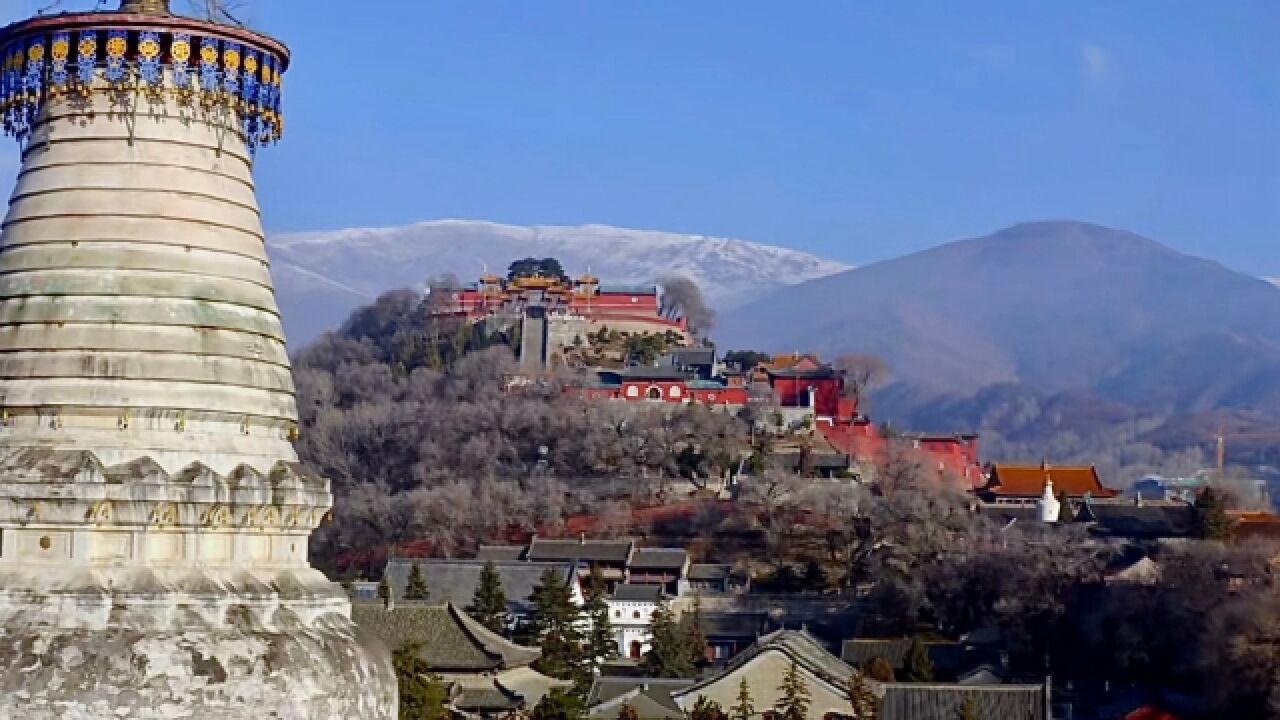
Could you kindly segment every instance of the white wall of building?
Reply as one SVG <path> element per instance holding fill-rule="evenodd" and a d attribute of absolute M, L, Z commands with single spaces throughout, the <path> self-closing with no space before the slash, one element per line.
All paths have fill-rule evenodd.
<path fill-rule="evenodd" d="M 613 626 L 618 645 L 619 657 L 631 657 L 648 652 L 652 637 L 652 624 L 653 616 L 658 604 L 650 602 L 632 602 L 609 600 L 610 621 Z"/>

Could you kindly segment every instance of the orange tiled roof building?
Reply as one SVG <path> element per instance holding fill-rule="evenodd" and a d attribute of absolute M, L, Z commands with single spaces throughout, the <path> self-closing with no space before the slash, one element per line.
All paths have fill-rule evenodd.
<path fill-rule="evenodd" d="M 1042 496 L 1047 483 L 1052 483 L 1055 493 L 1064 492 L 1070 499 L 1080 499 L 1086 496 L 1096 499 L 1116 498 L 1118 492 L 1102 484 L 1094 466 L 1052 466 L 1046 463 L 1036 466 L 999 464 L 992 466 L 986 485 L 977 490 L 977 494 L 987 502 L 1034 502 Z"/>

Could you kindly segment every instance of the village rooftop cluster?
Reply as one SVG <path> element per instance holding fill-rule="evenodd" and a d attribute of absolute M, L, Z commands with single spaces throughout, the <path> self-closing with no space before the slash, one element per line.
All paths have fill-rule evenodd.
<path fill-rule="evenodd" d="M 628 537 L 587 538 L 596 518 L 579 518 L 577 537 L 534 537 L 514 545 L 485 545 L 468 558 L 391 557 L 378 581 L 348 582 L 357 621 L 397 648 L 410 648 L 437 683 L 438 699 L 457 717 L 496 718 L 529 711 L 539 716 L 578 686 L 587 716 L 604 720 L 717 718 L 710 708 L 764 707 L 763 716 L 813 720 L 862 720 L 850 678 L 865 678 L 868 703 L 883 720 L 951 720 L 955 718 L 1175 718 L 1139 696 L 1104 690 L 1057 694 L 1050 674 L 1030 675 L 1011 666 L 1009 638 L 995 623 L 955 638 L 932 634 L 884 637 L 855 621 L 848 635 L 832 630 L 830 616 L 857 611 L 867 587 L 813 595 L 814 584 L 799 592 L 776 577 L 757 583 L 751 562 L 710 563 L 693 548 Z M 487 274 L 476 284 L 438 288 L 432 312 L 508 338 L 523 368 L 507 387 L 512 393 L 555 365 L 575 371 L 568 390 L 585 399 L 651 409 L 700 405 L 717 412 L 751 414 L 754 431 L 771 435 L 776 462 L 811 483 L 876 484 L 887 454 L 907 452 L 934 483 L 969 496 L 971 510 L 998 525 L 1082 531 L 1087 542 L 1115 549 L 1118 558 L 1106 568 L 1107 584 L 1144 586 L 1162 573 L 1154 549 L 1205 536 L 1206 510 L 1195 502 L 1209 477 L 1166 484 L 1152 480 L 1128 494 L 1107 486 L 1094 467 L 983 462 L 977 433 L 918 434 L 878 425 L 861 409 L 866 382 L 813 354 L 728 353 L 697 341 L 686 318 L 663 303 L 659 287 L 606 286 L 589 274 L 570 282 L 559 269 L 546 278 L 532 259 L 533 276 L 503 279 Z M 591 649 L 585 678 L 555 677 L 537 644 L 547 633 L 555 597 L 568 609 L 569 625 Z M 703 478 L 676 490 L 712 503 L 733 503 L 758 469 L 744 462 L 721 478 Z M 1280 519 L 1268 513 L 1232 513 L 1219 509 L 1221 522 L 1239 537 L 1280 535 Z M 694 665 L 674 674 L 660 659 L 671 654 L 674 632 L 696 639 Z"/>

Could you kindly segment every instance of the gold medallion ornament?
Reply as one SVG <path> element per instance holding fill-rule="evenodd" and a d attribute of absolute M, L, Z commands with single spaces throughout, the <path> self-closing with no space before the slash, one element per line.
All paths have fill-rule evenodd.
<path fill-rule="evenodd" d="M 70 76 L 68 66 L 71 50 L 71 36 L 69 32 L 55 33 L 50 47 L 51 65 L 50 79 L 51 83 L 50 91 L 53 95 L 58 96 L 65 92 L 68 86 Z"/>
<path fill-rule="evenodd" d="M 73 88 L 86 97 L 96 90 L 117 92 L 135 88 L 144 90 L 153 102 L 165 94 L 189 103 L 199 85 L 203 105 L 211 109 L 221 106 L 232 112 L 228 118 L 242 134 L 251 151 L 262 145 L 277 142 L 283 135 L 281 104 L 283 71 L 288 64 L 282 47 L 241 32 L 230 38 L 214 31 L 195 36 L 184 29 L 168 29 L 149 23 L 139 28 L 135 22 L 72 31 L 56 28 L 13 34 L 0 43 L 0 116 L 7 134 L 25 139 L 47 99 L 59 97 Z M 148 15 L 158 8 L 168 17 L 167 9 L 141 2 L 128 5 L 128 13 Z"/>
<path fill-rule="evenodd" d="M 97 33 L 91 29 L 80 32 L 77 48 L 78 52 L 76 76 L 78 89 L 82 95 L 87 96 L 91 91 L 95 77 L 98 46 Z"/>
<path fill-rule="evenodd" d="M 193 80 L 190 67 L 190 61 L 192 57 L 192 51 L 191 36 L 184 33 L 175 33 L 172 37 L 170 48 L 170 54 L 172 65 L 173 90 L 175 97 L 184 102 L 189 101 L 192 95 L 191 85 Z"/>
<path fill-rule="evenodd" d="M 107 45 L 107 52 L 110 57 L 115 58 L 123 58 L 126 53 L 128 48 L 127 43 L 127 38 L 123 34 L 109 38 Z"/>
<path fill-rule="evenodd" d="M 156 59 L 160 55 L 161 49 L 158 36 L 151 34 L 144 34 L 138 45 L 138 52 L 141 57 L 148 60 Z"/>
<path fill-rule="evenodd" d="M 224 68 L 229 72 L 238 72 L 240 65 L 240 53 L 238 49 L 234 47 L 228 47 L 224 54 Z"/>
<path fill-rule="evenodd" d="M 189 36 L 184 36 L 180 39 L 176 38 L 172 44 L 171 49 L 171 56 L 174 61 L 184 65 L 188 64 L 191 58 L 191 46 Z"/>

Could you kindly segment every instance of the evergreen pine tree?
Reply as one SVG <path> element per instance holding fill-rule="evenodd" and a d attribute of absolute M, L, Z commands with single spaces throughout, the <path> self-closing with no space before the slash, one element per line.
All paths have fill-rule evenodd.
<path fill-rule="evenodd" d="M 806 590 L 814 592 L 823 592 L 828 586 L 828 582 L 826 573 L 820 564 L 815 559 L 811 559 L 806 562 L 803 580 L 803 584 Z"/>
<path fill-rule="evenodd" d="M 641 670 L 647 677 L 670 678 L 693 678 L 696 674 L 696 668 L 693 662 L 687 634 L 675 619 L 674 615 L 665 601 L 660 599 L 652 615 L 650 649 L 645 655 L 640 664 Z"/>
<path fill-rule="evenodd" d="M 429 598 L 429 590 L 423 573 L 419 563 L 414 563 L 411 567 L 409 572 L 406 586 L 403 597 L 406 601 L 427 601 Z"/>
<path fill-rule="evenodd" d="M 460 326 L 452 339 L 450 348 L 453 361 L 455 362 L 463 357 L 471 346 L 473 340 L 472 327 L 470 324 L 464 324 Z"/>
<path fill-rule="evenodd" d="M 786 672 L 778 689 L 779 693 L 779 698 L 775 707 L 776 712 L 781 716 L 781 720 L 807 720 L 810 701 L 810 695 L 809 690 L 800 674 L 798 665 L 793 662 Z"/>
<path fill-rule="evenodd" d="M 730 709 L 730 720 L 752 720 L 756 714 L 754 703 L 745 674 L 740 681 L 736 704 Z"/>
<path fill-rule="evenodd" d="M 554 688 L 540 700 L 530 713 L 530 720 L 580 720 L 586 716 L 586 710 L 583 700 L 573 693 L 561 688 Z"/>
<path fill-rule="evenodd" d="M 957 709 L 955 714 L 956 720 L 982 720 L 979 708 L 975 700 L 971 697 L 966 697 L 962 703 Z"/>
<path fill-rule="evenodd" d="M 505 634 L 509 621 L 508 604 L 501 578 L 493 562 L 489 560 L 482 569 L 478 584 L 474 592 L 472 603 L 467 609 L 469 615 L 495 633 Z"/>
<path fill-rule="evenodd" d="M 1060 507 L 1058 518 L 1058 524 L 1068 524 L 1074 522 L 1075 518 L 1075 512 L 1070 502 L 1068 494 L 1065 490 L 1060 490 L 1056 499 L 1059 503 Z"/>
<path fill-rule="evenodd" d="M 877 720 L 879 713 L 879 701 L 875 694 L 867 675 L 856 670 L 849 680 L 848 689 L 849 700 L 852 708 L 851 717 L 855 720 Z"/>
<path fill-rule="evenodd" d="M 582 612 L 574 602 L 566 579 L 556 569 L 549 569 L 542 575 L 539 585 L 535 587 L 532 597 L 531 629 L 536 643 L 542 647 L 542 655 L 534 664 L 534 668 L 542 673 L 559 679 L 572 680 L 582 687 L 591 680 L 584 650 L 584 640 L 580 626 Z"/>
<path fill-rule="evenodd" d="M 378 598 L 388 607 L 393 603 L 393 591 L 388 578 L 384 575 L 378 586 L 377 591 Z"/>
<path fill-rule="evenodd" d="M 425 363 L 428 368 L 439 371 L 444 369 L 445 363 L 441 353 L 439 345 L 435 338 L 432 338 L 428 346 Z"/>
<path fill-rule="evenodd" d="M 422 646 L 416 643 L 407 643 L 393 653 L 393 667 L 397 676 L 400 702 L 399 713 L 399 720 L 444 720 L 450 715 L 446 709 L 447 689 L 439 678 L 431 674 L 428 663 L 420 657 Z"/>
<path fill-rule="evenodd" d="M 1229 521 L 1226 512 L 1225 500 L 1220 492 L 1211 487 L 1206 487 L 1197 497 L 1194 504 L 1197 534 L 1201 539 L 1223 541 L 1228 538 L 1230 531 Z"/>
<path fill-rule="evenodd" d="M 700 695 L 688 715 L 689 720 L 729 720 L 722 707 L 717 703 Z"/>
<path fill-rule="evenodd" d="M 934 678 L 934 666 L 927 647 L 917 638 L 913 638 L 905 660 L 904 671 L 908 682 L 932 682 Z"/>
<path fill-rule="evenodd" d="M 607 585 L 598 565 L 592 564 L 587 587 L 587 596 L 586 613 L 590 622 L 590 628 L 587 645 L 588 660 L 594 673 L 598 673 L 602 665 L 618 656 L 618 647 L 609 613 Z"/>
<path fill-rule="evenodd" d="M 708 643 L 702 628 L 702 599 L 700 593 L 696 593 L 691 611 L 683 615 L 680 622 L 685 638 L 685 643 L 688 650 L 691 664 L 696 668 L 702 668 L 707 662 Z"/>

